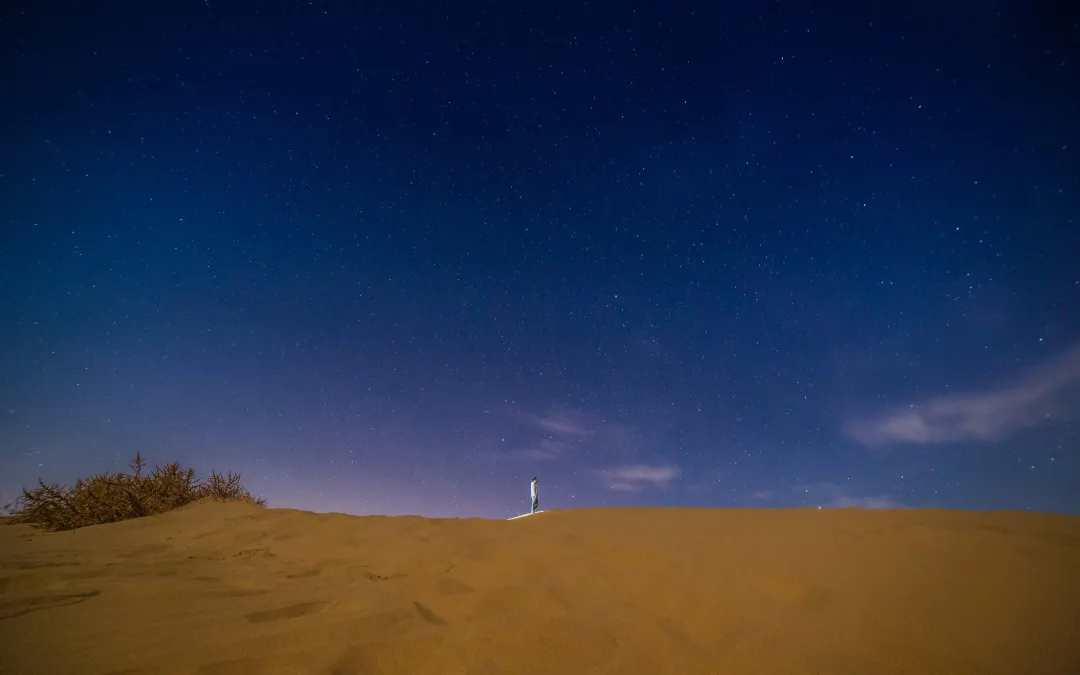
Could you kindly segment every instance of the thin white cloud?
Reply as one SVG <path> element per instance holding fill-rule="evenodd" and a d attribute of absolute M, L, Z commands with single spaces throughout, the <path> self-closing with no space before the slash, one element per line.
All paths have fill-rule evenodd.
<path fill-rule="evenodd" d="M 569 447 L 569 444 L 555 439 L 541 439 L 536 445 L 521 451 L 520 455 L 527 459 L 542 461 L 553 460 L 560 456 L 561 453 Z"/>
<path fill-rule="evenodd" d="M 884 495 L 873 497 L 853 497 L 842 495 L 831 501 L 828 508 L 863 508 L 873 510 L 879 510 L 905 508 L 903 505 L 895 501 L 888 496 Z"/>
<path fill-rule="evenodd" d="M 681 476 L 681 470 L 675 465 L 656 465 L 632 464 L 596 470 L 597 475 L 607 482 L 610 489 L 627 492 L 637 491 L 650 487 L 665 487 Z"/>
<path fill-rule="evenodd" d="M 967 441 L 997 441 L 1024 429 L 1056 421 L 1076 411 L 1077 406 L 1069 404 L 1068 398 L 1080 387 L 1080 345 L 1049 362 L 1028 371 L 1012 384 L 998 389 L 935 397 L 894 410 L 875 418 L 851 421 L 843 428 L 846 436 L 865 445 L 877 445 L 889 443 L 938 444 Z"/>
<path fill-rule="evenodd" d="M 530 413 L 521 413 L 518 418 L 529 424 L 540 428 L 552 433 L 567 435 L 587 435 L 593 432 L 583 415 L 574 411 L 562 409 L 552 411 L 545 415 L 538 415 Z"/>
<path fill-rule="evenodd" d="M 761 501 L 771 501 L 775 497 L 775 493 L 770 490 L 760 490 L 752 493 L 751 497 L 756 500 Z"/>
<path fill-rule="evenodd" d="M 595 429 L 597 440 L 613 447 L 629 448 L 641 445 L 643 441 L 641 435 L 634 429 L 628 426 L 616 422 L 604 421 L 597 425 Z"/>
<path fill-rule="evenodd" d="M 543 414 L 520 412 L 512 413 L 517 420 L 529 426 L 542 430 L 547 436 L 569 444 L 589 443 L 592 447 L 610 451 L 615 450 L 637 450 L 644 442 L 638 430 L 619 422 L 587 415 L 581 411 L 562 407 L 556 407 Z"/>
<path fill-rule="evenodd" d="M 809 506 L 817 506 L 821 508 L 844 508 L 889 509 L 906 508 L 904 505 L 894 500 L 888 495 L 866 496 L 853 496 L 840 486 L 834 483 L 826 482 L 817 483 L 795 486 L 792 491 Z"/>

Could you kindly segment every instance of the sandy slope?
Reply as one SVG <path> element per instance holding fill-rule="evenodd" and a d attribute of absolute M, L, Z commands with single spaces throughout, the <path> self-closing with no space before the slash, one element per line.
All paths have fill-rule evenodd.
<path fill-rule="evenodd" d="M 0 672 L 21 674 L 282 673 L 455 675 L 621 673 L 691 675 L 696 673 L 963 674 L 1080 673 L 1080 518 L 1016 513 L 982 514 L 940 511 L 608 509 L 548 512 L 513 522 L 348 516 L 208 503 L 161 516 L 65 533 L 47 534 L 0 524 Z"/>

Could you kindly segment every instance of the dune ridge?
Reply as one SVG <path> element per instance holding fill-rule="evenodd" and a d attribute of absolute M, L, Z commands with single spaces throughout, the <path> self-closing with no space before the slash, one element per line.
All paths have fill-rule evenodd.
<path fill-rule="evenodd" d="M 201 503 L 156 516 L 56 533 L 0 523 L 0 674 L 231 675 L 246 673 L 351 675 L 442 674 L 771 673 L 1080 674 L 1080 517 L 1012 512 L 616 508 L 555 511 L 515 521 L 354 516 L 262 508 L 245 503 Z"/>

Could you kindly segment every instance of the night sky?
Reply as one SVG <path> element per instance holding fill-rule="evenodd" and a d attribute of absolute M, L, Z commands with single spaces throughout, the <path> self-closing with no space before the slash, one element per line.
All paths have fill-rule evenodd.
<path fill-rule="evenodd" d="M 124 469 L 137 449 L 153 464 L 178 460 L 200 471 L 234 470 L 273 506 L 365 514 L 504 517 L 525 512 L 534 475 L 543 509 L 617 505 L 1009 508 L 1080 513 L 1080 8 L 1023 2 L 807 3 L 550 2 L 412 3 L 173 0 L 167 2 L 7 3 L 0 24 L 3 83 L 0 148 L 0 500 L 9 501 L 23 486 Z"/>

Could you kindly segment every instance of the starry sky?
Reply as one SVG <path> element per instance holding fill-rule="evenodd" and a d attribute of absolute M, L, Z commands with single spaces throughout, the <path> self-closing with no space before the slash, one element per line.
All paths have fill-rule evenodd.
<path fill-rule="evenodd" d="M 5 97 L 0 105 L 0 337 L 0 500 L 9 501 L 24 486 L 123 469 L 137 450 L 153 464 L 178 460 L 200 471 L 234 470 L 273 506 L 363 514 L 504 517 L 527 510 L 530 478 L 539 477 L 541 506 L 932 507 L 1080 512 L 1080 7 L 1022 2 L 891 3 L 403 2 L 181 0 L 7 4 L 0 24 Z"/>

